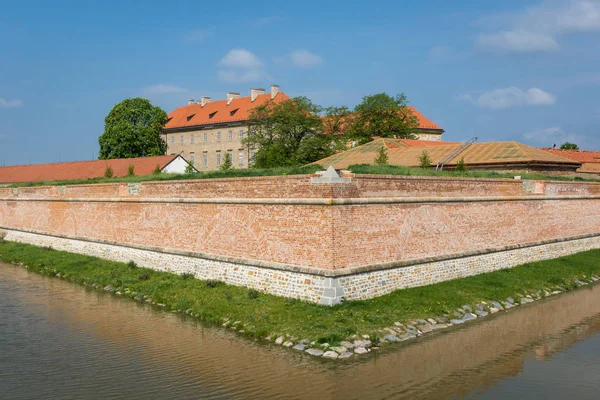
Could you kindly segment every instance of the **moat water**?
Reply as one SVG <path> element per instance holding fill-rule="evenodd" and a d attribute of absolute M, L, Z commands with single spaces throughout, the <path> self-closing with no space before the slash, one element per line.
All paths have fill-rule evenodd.
<path fill-rule="evenodd" d="M 65 281 L 32 273 L 21 267 L 0 264 L 0 399 L 359 399 L 568 399 L 600 399 L 600 284 L 522 307 L 453 329 L 392 347 L 374 356 L 339 362 L 315 359 L 292 351 L 242 338 L 220 328 L 205 325 L 193 319 L 93 290 Z"/>

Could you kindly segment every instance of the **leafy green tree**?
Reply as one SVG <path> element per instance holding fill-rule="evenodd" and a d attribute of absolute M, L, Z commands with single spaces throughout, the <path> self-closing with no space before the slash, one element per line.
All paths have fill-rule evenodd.
<path fill-rule="evenodd" d="M 228 171 L 234 168 L 233 167 L 233 166 L 231 154 L 228 152 L 224 154 L 224 160 L 221 166 L 220 165 L 220 170 L 224 171 Z"/>
<path fill-rule="evenodd" d="M 463 156 L 457 163 L 455 167 L 455 171 L 458 172 L 464 173 L 468 171 L 468 169 Z"/>
<path fill-rule="evenodd" d="M 168 118 L 166 112 L 160 108 L 151 104 L 148 100 L 141 98 L 134 98 L 125 100 L 114 106 L 105 119 L 105 130 L 99 138 L 100 151 L 99 159 L 127 158 L 162 155 L 166 152 L 167 147 L 165 142 L 160 136 L 161 131 Z"/>
<path fill-rule="evenodd" d="M 427 151 L 423 151 L 419 157 L 420 167 L 426 169 L 431 167 L 432 161 Z"/>
<path fill-rule="evenodd" d="M 129 164 L 128 169 L 128 171 L 127 176 L 135 176 L 135 168 L 133 164 Z"/>
<path fill-rule="evenodd" d="M 159 164 L 158 163 L 153 171 L 153 174 L 156 175 L 161 174 L 162 170 Z"/>
<path fill-rule="evenodd" d="M 378 154 L 374 161 L 377 165 L 387 165 L 389 160 L 387 152 L 387 148 L 384 144 L 381 149 L 378 152 Z"/>
<path fill-rule="evenodd" d="M 323 134 L 323 121 L 319 115 L 321 108 L 313 103 L 306 97 L 298 97 L 290 100 L 278 103 L 270 101 L 253 109 L 250 114 L 249 123 L 249 135 L 244 139 L 243 143 L 253 149 L 257 149 L 255 154 L 253 168 L 270 168 L 284 166 L 293 166 L 309 163 L 333 154 L 334 148 L 332 142 L 336 139 L 330 134 Z"/>
<path fill-rule="evenodd" d="M 560 149 L 565 150 L 579 150 L 579 149 L 578 145 L 573 143 L 567 142 L 566 142 L 560 146 Z"/>
<path fill-rule="evenodd" d="M 383 137 L 413 139 L 415 129 L 418 125 L 417 118 L 413 115 L 411 110 L 407 106 L 407 99 L 404 94 L 400 94 L 393 97 L 385 93 L 381 93 L 373 95 L 364 96 L 361 103 L 356 106 L 353 113 L 351 125 L 348 130 L 349 137 L 358 141 L 360 145 L 371 141 L 373 137 Z"/>

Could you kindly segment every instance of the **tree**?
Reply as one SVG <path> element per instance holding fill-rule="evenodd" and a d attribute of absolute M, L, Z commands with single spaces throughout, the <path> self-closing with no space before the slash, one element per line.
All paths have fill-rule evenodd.
<path fill-rule="evenodd" d="M 374 161 L 377 165 L 387 165 L 388 163 L 388 158 L 387 149 L 385 145 L 383 145 L 381 149 L 378 152 L 378 154 Z"/>
<path fill-rule="evenodd" d="M 104 177 L 107 178 L 112 178 L 114 174 L 112 167 L 109 165 L 107 165 L 104 172 Z"/>
<path fill-rule="evenodd" d="M 418 124 L 417 118 L 413 115 L 411 110 L 407 106 L 407 99 L 403 93 L 393 97 L 385 93 L 383 93 L 363 97 L 362 102 L 355 107 L 348 133 L 349 137 L 357 141 L 361 144 L 369 142 L 374 137 L 384 137 L 414 139 L 413 133 Z"/>
<path fill-rule="evenodd" d="M 579 150 L 579 149 L 578 145 L 573 143 L 567 142 L 566 142 L 560 146 L 560 149 L 563 150 Z"/>
<path fill-rule="evenodd" d="M 455 171 L 458 172 L 464 173 L 467 172 L 468 169 L 465 163 L 464 158 L 463 156 L 457 163 L 455 167 Z"/>
<path fill-rule="evenodd" d="M 431 167 L 432 160 L 431 159 L 428 152 L 427 151 L 423 151 L 419 157 L 420 167 L 426 169 Z"/>
<path fill-rule="evenodd" d="M 153 174 L 156 175 L 161 174 L 162 172 L 162 170 L 159 164 L 156 164 L 154 171 L 153 169 Z"/>
<path fill-rule="evenodd" d="M 152 105 L 148 100 L 141 98 L 134 98 L 125 100 L 114 106 L 105 119 L 105 130 L 99 138 L 100 151 L 98 159 L 129 158 L 162 155 L 166 152 L 167 147 L 165 142 L 160 136 L 161 131 L 168 118 L 166 112 L 160 108 Z"/>
<path fill-rule="evenodd" d="M 192 162 L 186 160 L 187 164 L 184 171 L 185 174 L 191 174 L 195 172 L 195 168 Z"/>
<path fill-rule="evenodd" d="M 224 161 L 220 167 L 221 170 L 224 171 L 228 171 L 234 168 L 233 167 L 233 166 L 231 154 L 228 151 L 224 156 Z"/>
<path fill-rule="evenodd" d="M 278 103 L 270 101 L 253 109 L 250 114 L 249 123 L 249 134 L 242 143 L 256 150 L 253 167 L 258 168 L 267 168 L 300 165 L 315 161 L 333 154 L 333 135 L 323 133 L 323 127 L 322 118 L 319 117 L 320 107 L 314 104 L 307 97 L 299 97 Z"/>
<path fill-rule="evenodd" d="M 129 164 L 128 169 L 128 171 L 127 176 L 135 176 L 135 168 L 133 164 Z"/>

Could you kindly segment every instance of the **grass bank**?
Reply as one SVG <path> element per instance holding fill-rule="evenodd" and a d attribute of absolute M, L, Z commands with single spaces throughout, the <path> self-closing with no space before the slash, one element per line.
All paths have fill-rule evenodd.
<path fill-rule="evenodd" d="M 432 168 L 424 168 L 390 165 L 355 164 L 348 167 L 351 172 L 358 174 L 393 175 L 410 176 L 429 176 L 452 177 L 487 178 L 505 178 L 512 179 L 517 175 L 522 177 L 522 179 L 539 180 L 577 181 L 600 182 L 600 179 L 586 179 L 578 177 L 571 177 L 547 175 L 539 173 L 528 173 L 524 172 L 502 173 L 493 171 L 475 170 L 468 170 L 464 172 L 452 171 L 437 171 Z"/>
<path fill-rule="evenodd" d="M 255 168 L 243 169 L 231 169 L 227 171 L 223 171 L 219 170 L 213 171 L 184 174 L 163 173 L 137 176 L 132 176 L 109 178 L 96 178 L 77 180 L 47 181 L 20 183 L 10 185 L 10 187 L 54 186 L 84 184 L 113 183 L 118 183 L 122 182 L 131 183 L 154 181 L 187 180 L 192 179 L 226 178 L 247 177 L 270 176 L 302 175 L 307 174 L 312 174 L 323 169 L 318 165 L 309 165 L 307 166 L 274 168 L 270 169 L 259 169 Z"/>
<path fill-rule="evenodd" d="M 10 263 L 22 263 L 32 271 L 53 276 L 57 275 L 75 282 L 101 288 L 112 286 L 111 292 L 117 292 L 140 301 L 149 301 L 164 304 L 167 309 L 184 311 L 206 321 L 222 324 L 225 318 L 232 322 L 240 320 L 245 334 L 258 337 L 285 335 L 289 337 L 304 338 L 321 343 L 336 344 L 354 334 L 382 337 L 388 332 L 381 330 L 395 323 L 447 315 L 463 305 L 493 300 L 500 301 L 510 296 L 525 295 L 546 289 L 550 291 L 559 286 L 567 290 L 576 287 L 575 280 L 589 278 L 593 274 L 600 274 L 600 249 L 553 260 L 528 264 L 505 270 L 428 286 L 403 290 L 371 300 L 348 302 L 332 308 L 255 292 L 244 288 L 141 268 L 134 265 L 103 260 L 97 258 L 0 240 L 0 260 Z"/>

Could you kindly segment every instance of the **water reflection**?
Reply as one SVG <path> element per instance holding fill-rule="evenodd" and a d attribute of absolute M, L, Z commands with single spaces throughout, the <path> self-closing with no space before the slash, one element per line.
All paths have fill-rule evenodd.
<path fill-rule="evenodd" d="M 593 354 L 585 349 L 600 348 L 600 286 L 587 288 L 456 329 L 391 348 L 376 356 L 342 363 L 316 359 L 275 346 L 271 347 L 241 338 L 223 329 L 203 326 L 196 320 L 109 295 L 53 278 L 39 276 L 19 267 L 0 265 L 0 392 L 3 398 L 129 398 L 368 399 L 424 398 L 428 399 L 520 397 L 520 393 L 539 394 L 543 388 L 548 388 L 545 399 L 562 392 L 551 387 L 579 385 L 576 398 L 595 398 L 600 388 L 600 351 Z M 586 365 L 585 373 L 565 379 L 565 370 L 580 371 L 582 363 Z M 558 360 L 583 346 L 583 356 Z M 538 392 L 528 392 L 534 386 Z"/>

